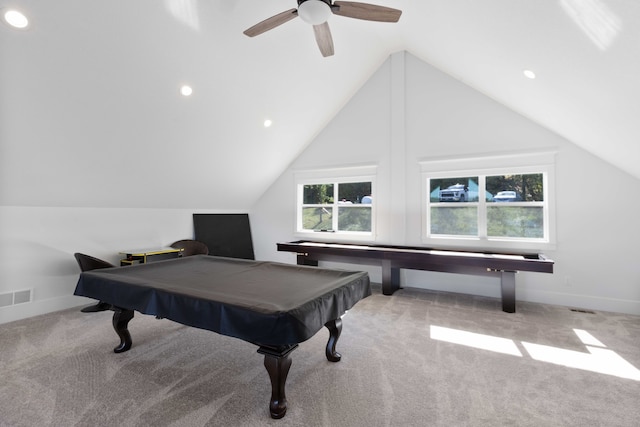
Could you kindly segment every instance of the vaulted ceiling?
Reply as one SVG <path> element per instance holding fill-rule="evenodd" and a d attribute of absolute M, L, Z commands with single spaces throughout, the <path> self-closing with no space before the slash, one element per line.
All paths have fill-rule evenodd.
<path fill-rule="evenodd" d="M 0 171 L 0 204 L 59 206 L 249 208 L 275 178 L 303 150 L 390 54 L 405 50 L 640 179 L 640 2 L 633 0 L 367 0 L 404 11 L 397 24 L 369 22 L 332 15 L 329 22 L 335 45 L 335 56 L 322 58 L 309 25 L 298 18 L 251 39 L 241 32 L 260 21 L 297 5 L 294 0 L 94 0 L 0 0 L 0 10 L 15 6 L 31 19 L 27 30 L 16 30 L 0 24 Z M 184 98 L 178 91 L 183 84 L 193 87 L 193 95 Z M 122 193 L 143 188 L 134 198 L 124 199 Z M 522 76 L 525 68 L 536 72 L 533 80 Z M 273 121 L 271 128 L 262 126 L 266 118 Z"/>

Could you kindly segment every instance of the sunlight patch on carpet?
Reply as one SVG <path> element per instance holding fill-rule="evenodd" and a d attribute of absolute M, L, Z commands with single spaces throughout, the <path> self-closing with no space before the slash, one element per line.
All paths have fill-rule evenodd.
<path fill-rule="evenodd" d="M 588 332 L 580 329 L 573 329 L 575 333 L 585 346 L 587 352 L 583 352 L 527 342 L 520 342 L 533 360 L 609 375 L 640 381 L 640 371 L 615 352 L 609 349 L 600 341 Z M 442 341 L 519 357 L 523 357 L 514 340 L 456 329 L 431 325 L 430 330 L 431 339 Z"/>
<path fill-rule="evenodd" d="M 431 339 L 433 339 L 472 347 L 485 350 L 517 356 L 522 356 L 514 341 L 509 339 L 455 329 L 431 325 Z"/>

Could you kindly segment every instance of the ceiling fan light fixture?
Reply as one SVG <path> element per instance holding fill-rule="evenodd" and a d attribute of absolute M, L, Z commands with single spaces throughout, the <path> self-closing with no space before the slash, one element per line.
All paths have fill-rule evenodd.
<path fill-rule="evenodd" d="M 331 9 L 328 4 L 321 0 L 307 0 L 300 4 L 299 4 L 297 12 L 299 17 L 305 22 L 312 25 L 320 25 L 327 21 L 331 15 Z"/>

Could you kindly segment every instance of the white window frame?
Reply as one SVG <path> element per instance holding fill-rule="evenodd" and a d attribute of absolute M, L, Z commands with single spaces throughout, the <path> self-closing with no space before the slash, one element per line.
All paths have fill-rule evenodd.
<path fill-rule="evenodd" d="M 376 234 L 377 207 L 379 203 L 375 195 L 377 166 L 373 165 L 356 166 L 298 171 L 294 172 L 295 190 L 295 207 L 296 217 L 294 235 L 299 238 L 306 239 L 336 241 L 374 241 Z M 371 182 L 371 195 L 374 202 L 370 205 L 371 213 L 371 231 L 364 232 L 360 231 L 349 231 L 333 230 L 324 232 L 304 230 L 302 222 L 303 190 L 305 185 L 332 184 L 352 183 L 354 182 Z M 334 205 L 339 205 L 338 200 L 334 197 Z"/>
<path fill-rule="evenodd" d="M 526 251 L 555 249 L 555 151 L 541 151 L 539 152 L 513 153 L 461 158 L 444 158 L 418 162 L 422 175 L 422 242 L 428 246 L 467 249 L 496 249 Z M 538 238 L 488 237 L 487 232 L 487 207 L 491 204 L 485 200 L 485 176 L 530 174 L 543 173 L 544 194 L 542 202 L 524 202 L 510 203 L 509 206 L 543 206 L 544 238 Z M 478 236 L 431 235 L 430 228 L 431 201 L 429 183 L 430 179 L 464 177 L 479 176 L 479 202 L 464 202 L 468 206 L 477 206 Z"/>

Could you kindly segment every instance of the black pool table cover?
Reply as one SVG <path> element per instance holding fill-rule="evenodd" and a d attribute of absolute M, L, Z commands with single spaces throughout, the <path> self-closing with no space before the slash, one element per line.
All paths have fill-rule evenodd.
<path fill-rule="evenodd" d="M 81 272 L 74 294 L 96 299 L 118 307 L 169 319 L 187 325 L 212 331 L 260 345 L 280 346 L 300 343 L 310 338 L 329 321 L 337 319 L 360 300 L 372 294 L 367 272 L 346 271 L 278 263 L 198 255 L 153 263 Z"/>

